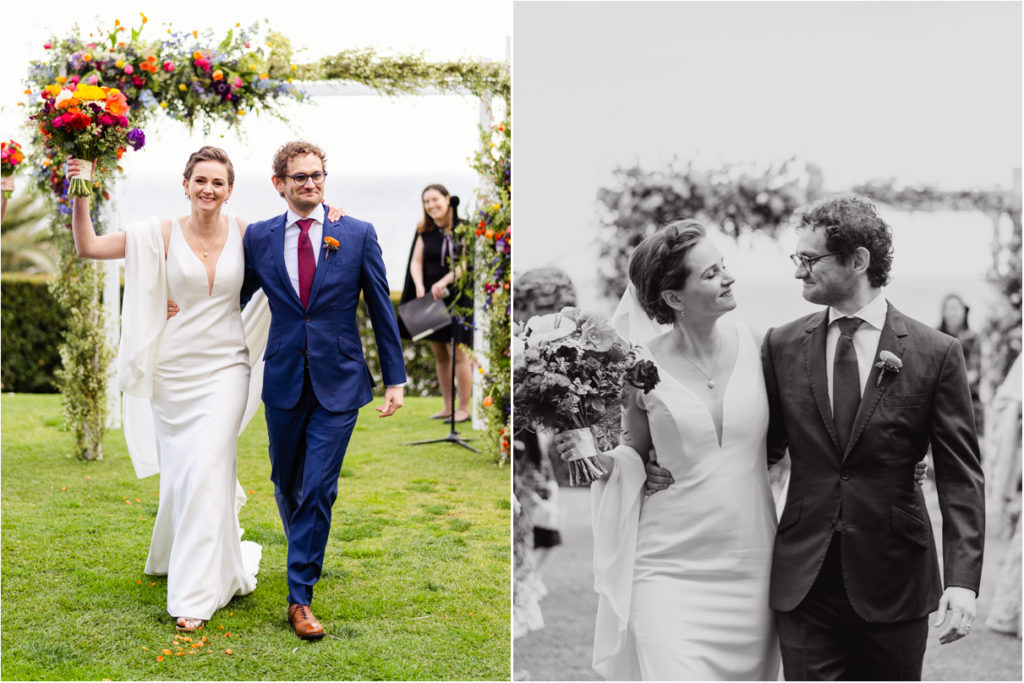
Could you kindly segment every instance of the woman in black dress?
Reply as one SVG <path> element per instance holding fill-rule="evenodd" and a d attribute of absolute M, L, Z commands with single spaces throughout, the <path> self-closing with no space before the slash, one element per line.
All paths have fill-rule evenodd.
<path fill-rule="evenodd" d="M 458 197 L 452 197 L 444 185 L 432 184 L 425 188 L 421 196 L 425 215 L 417 227 L 417 233 L 411 253 L 402 302 L 422 297 L 429 292 L 435 300 L 443 299 L 448 307 L 472 311 L 473 301 L 467 293 L 457 297 L 453 285 L 462 272 L 461 266 L 463 246 L 454 236 L 453 229 L 460 222 L 457 215 Z M 458 403 L 453 415 L 456 422 L 469 420 L 472 386 L 471 360 L 464 346 L 473 349 L 473 327 L 471 314 L 453 310 L 460 319 L 454 330 L 457 345 L 455 355 L 455 373 Z M 436 373 L 444 402 L 444 409 L 430 418 L 452 420 L 453 398 L 451 394 L 451 342 L 454 326 L 450 325 L 428 336 L 435 358 Z"/>

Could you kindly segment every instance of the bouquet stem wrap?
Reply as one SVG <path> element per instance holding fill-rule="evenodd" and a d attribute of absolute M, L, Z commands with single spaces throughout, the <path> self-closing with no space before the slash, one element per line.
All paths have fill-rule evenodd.
<path fill-rule="evenodd" d="M 568 461 L 569 469 L 569 482 L 571 486 L 587 486 L 605 476 L 607 472 L 597 459 L 598 451 L 593 433 L 589 426 L 562 432 L 568 438 L 574 441 L 577 447 L 576 452 Z"/>
<path fill-rule="evenodd" d="M 70 180 L 68 194 L 72 197 L 90 197 L 93 192 L 92 177 L 93 161 L 84 159 L 76 159 L 80 168 L 78 175 Z"/>

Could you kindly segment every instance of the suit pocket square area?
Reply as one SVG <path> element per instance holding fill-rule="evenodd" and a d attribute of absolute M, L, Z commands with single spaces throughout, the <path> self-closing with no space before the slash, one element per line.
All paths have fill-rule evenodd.
<path fill-rule="evenodd" d="M 906 394 L 904 395 L 896 394 L 885 395 L 882 402 L 883 406 L 892 407 L 918 407 L 927 405 L 930 399 L 930 394 Z"/>
<path fill-rule="evenodd" d="M 927 548 L 929 544 L 928 529 L 927 523 L 916 516 L 897 507 L 893 506 L 891 509 L 891 527 L 893 532 L 922 547 Z"/>

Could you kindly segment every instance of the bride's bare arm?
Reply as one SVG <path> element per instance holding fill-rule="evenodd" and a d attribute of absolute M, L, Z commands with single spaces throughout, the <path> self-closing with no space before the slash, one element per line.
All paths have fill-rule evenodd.
<path fill-rule="evenodd" d="M 72 230 L 78 256 L 95 259 L 113 259 L 124 258 L 126 245 L 125 232 L 117 232 L 100 236 L 96 234 L 90 215 L 90 205 L 88 197 L 76 197 L 73 204 L 72 219 Z M 82 170 L 80 162 L 75 159 L 69 159 L 67 178 L 76 178 Z"/>

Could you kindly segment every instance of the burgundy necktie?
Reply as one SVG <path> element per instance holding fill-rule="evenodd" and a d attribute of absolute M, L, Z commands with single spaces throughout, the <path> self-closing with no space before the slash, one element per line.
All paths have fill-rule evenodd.
<path fill-rule="evenodd" d="M 861 398 L 861 387 L 857 357 L 853 342 L 853 336 L 863 322 L 860 318 L 843 317 L 837 320 L 840 330 L 840 335 L 837 342 L 833 370 L 833 415 L 841 449 L 845 453 Z"/>
<path fill-rule="evenodd" d="M 314 253 L 309 235 L 309 229 L 314 219 L 307 218 L 296 221 L 300 231 L 297 248 L 299 292 L 302 305 L 307 307 L 316 268 Z"/>

